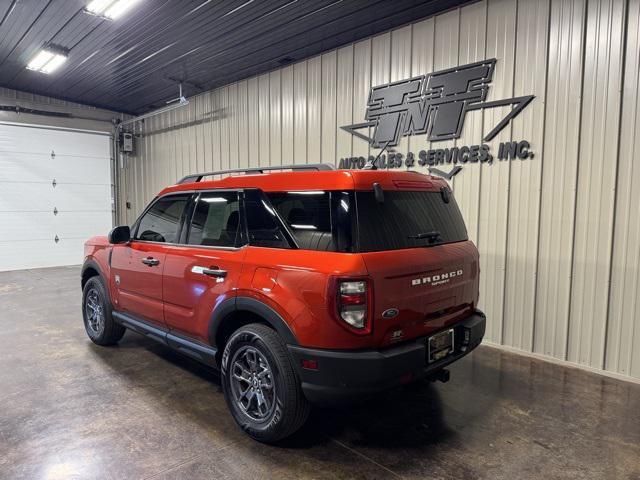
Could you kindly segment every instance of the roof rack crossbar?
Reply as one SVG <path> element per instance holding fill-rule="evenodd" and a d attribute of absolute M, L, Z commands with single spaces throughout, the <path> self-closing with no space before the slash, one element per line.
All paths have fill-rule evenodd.
<path fill-rule="evenodd" d="M 236 173 L 253 174 L 261 174 L 267 171 L 281 170 L 306 171 L 310 170 L 317 171 L 325 171 L 336 170 L 333 164 L 300 164 L 298 165 L 287 165 L 249 168 L 222 170 L 218 171 L 198 173 L 185 176 L 176 183 L 178 184 L 200 182 L 203 178 L 208 176 L 230 174 Z"/>

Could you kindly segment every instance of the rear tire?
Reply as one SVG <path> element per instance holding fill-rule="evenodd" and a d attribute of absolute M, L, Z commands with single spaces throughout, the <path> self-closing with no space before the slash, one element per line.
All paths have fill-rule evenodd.
<path fill-rule="evenodd" d="M 95 343 L 102 346 L 106 346 L 116 344 L 123 336 L 125 332 L 125 328 L 113 320 L 112 313 L 112 307 L 107 290 L 100 276 L 94 276 L 87 281 L 83 289 L 82 310 L 85 330 L 90 339 Z"/>
<path fill-rule="evenodd" d="M 239 329 L 232 335 L 225 347 L 222 359 L 222 384 L 226 402 L 236 422 L 248 435 L 260 442 L 272 443 L 291 435 L 305 423 L 310 411 L 310 406 L 303 393 L 289 354 L 284 343 L 273 329 L 261 324 L 250 324 Z"/>

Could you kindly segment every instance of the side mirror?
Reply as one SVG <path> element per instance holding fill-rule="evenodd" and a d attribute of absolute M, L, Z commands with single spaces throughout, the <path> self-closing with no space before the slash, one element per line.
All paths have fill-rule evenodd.
<path fill-rule="evenodd" d="M 108 235 L 108 239 L 109 243 L 114 244 L 119 244 L 128 242 L 131 238 L 130 226 L 118 226 L 111 230 Z"/>

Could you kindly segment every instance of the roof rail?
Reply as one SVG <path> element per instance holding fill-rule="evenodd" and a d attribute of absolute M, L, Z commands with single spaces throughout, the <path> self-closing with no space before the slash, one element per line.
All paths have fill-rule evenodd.
<path fill-rule="evenodd" d="M 282 170 L 305 171 L 311 170 L 316 171 L 326 171 L 335 170 L 335 166 L 331 164 L 324 164 L 310 164 L 288 165 L 261 167 L 223 170 L 210 172 L 198 173 L 186 176 L 177 182 L 177 184 L 200 182 L 204 177 L 209 176 L 235 173 L 254 174 L 261 174 L 267 171 Z"/>

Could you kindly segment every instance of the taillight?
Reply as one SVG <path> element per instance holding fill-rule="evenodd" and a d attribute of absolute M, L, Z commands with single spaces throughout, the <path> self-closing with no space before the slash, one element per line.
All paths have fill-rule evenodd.
<path fill-rule="evenodd" d="M 370 332 L 371 318 L 371 291 L 369 279 L 361 280 L 347 280 L 339 279 L 337 282 L 337 312 L 340 320 L 346 323 L 348 327 L 354 331 L 361 334 L 365 334 Z"/>

